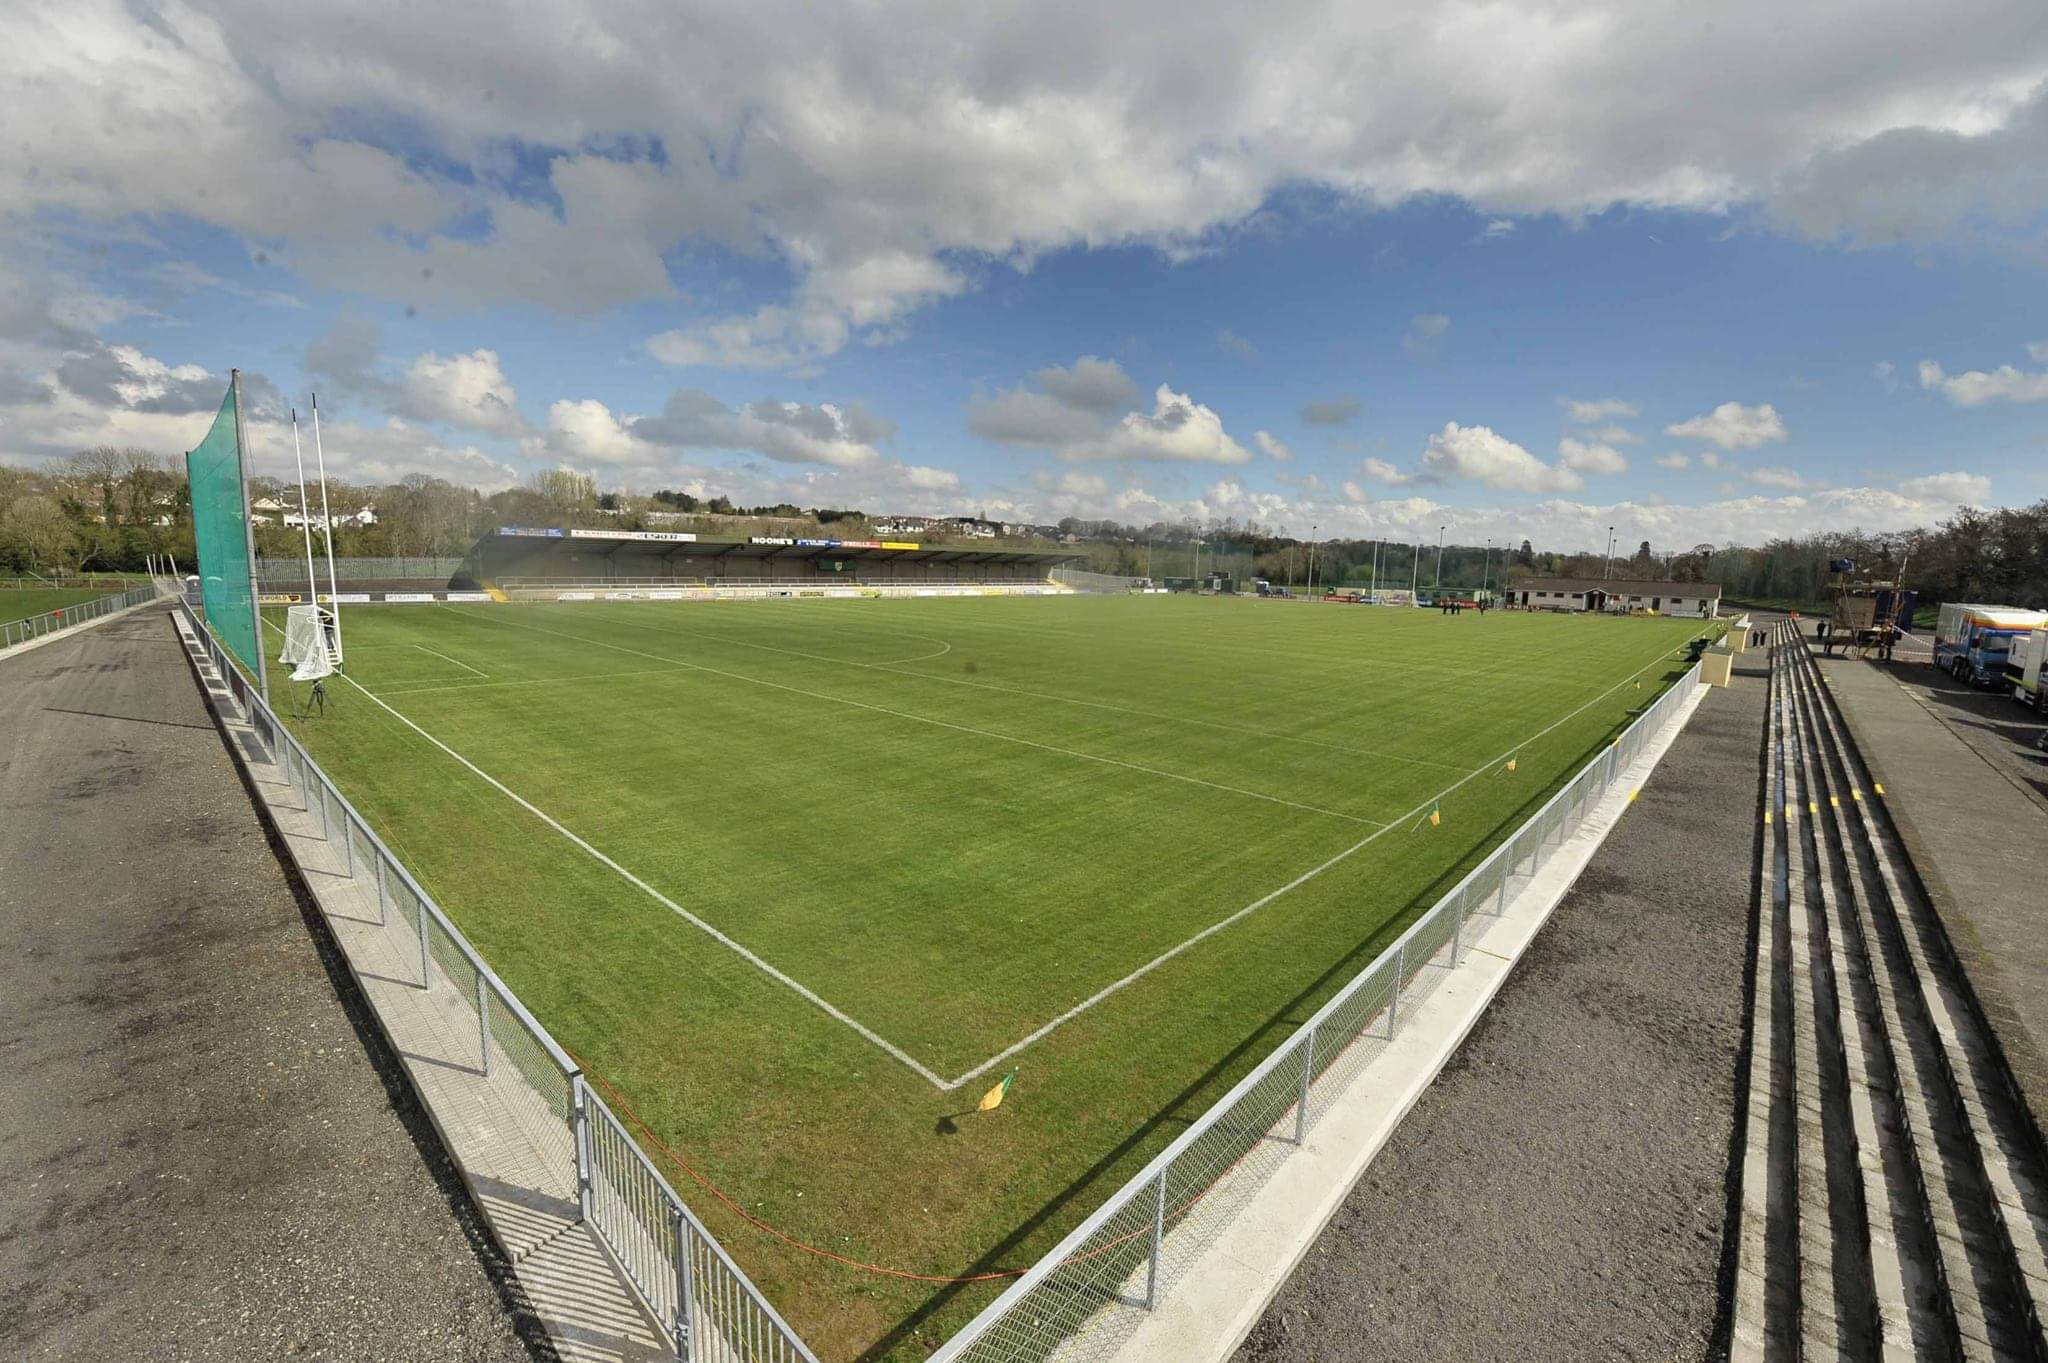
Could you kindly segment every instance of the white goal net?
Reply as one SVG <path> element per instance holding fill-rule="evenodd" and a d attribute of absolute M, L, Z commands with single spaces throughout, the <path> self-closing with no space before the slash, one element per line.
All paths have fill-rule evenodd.
<path fill-rule="evenodd" d="M 313 605 L 295 605 L 288 608 L 285 643 L 279 661 L 293 667 L 292 681 L 315 680 L 332 674 L 341 660 L 332 613 Z"/>

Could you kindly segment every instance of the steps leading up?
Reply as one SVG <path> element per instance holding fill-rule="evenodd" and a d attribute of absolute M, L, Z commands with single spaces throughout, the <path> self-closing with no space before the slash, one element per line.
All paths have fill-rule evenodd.
<path fill-rule="evenodd" d="M 1764 819 L 1769 829 L 1760 879 L 1748 1107 L 1744 1134 L 1731 1357 L 1738 1360 L 1935 1359 L 2048 1359 L 2048 1155 L 2009 1082 L 1995 1038 L 1985 1026 L 1873 785 L 1800 635 L 1784 624 L 1772 630 Z"/>

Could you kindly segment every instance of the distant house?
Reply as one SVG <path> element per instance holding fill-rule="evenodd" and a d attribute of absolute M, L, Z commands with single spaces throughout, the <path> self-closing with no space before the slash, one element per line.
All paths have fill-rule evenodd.
<path fill-rule="evenodd" d="M 284 510 L 284 503 L 273 497 L 265 496 L 255 500 L 250 504 L 252 512 L 273 514 Z"/>
<path fill-rule="evenodd" d="M 1531 577 L 1510 582 L 1503 596 L 1509 605 L 1539 610 L 1624 612 L 1632 610 L 1650 610 L 1665 614 L 1710 618 L 1717 613 L 1721 590 L 1719 584 L 1646 579 Z"/>

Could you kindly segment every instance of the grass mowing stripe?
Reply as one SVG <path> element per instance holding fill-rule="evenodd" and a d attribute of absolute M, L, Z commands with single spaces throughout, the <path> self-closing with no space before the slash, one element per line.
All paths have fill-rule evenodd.
<path fill-rule="evenodd" d="M 661 655 L 647 653 L 586 636 L 494 619 L 490 622 L 607 648 L 656 661 L 676 661 L 681 667 L 815 699 L 1078 759 L 1122 768 L 1355 823 L 1385 827 L 1380 821 L 1141 764 L 1067 748 L 794 686 Z M 461 615 L 469 615 L 444 606 L 437 608 Z"/>
<path fill-rule="evenodd" d="M 561 677 L 550 677 L 497 681 L 400 684 L 385 687 L 382 693 L 387 696 L 522 686 L 558 684 L 658 675 L 689 670 L 680 666 L 584 674 Z"/>
<path fill-rule="evenodd" d="M 685 909 L 432 734 L 346 674 L 341 674 L 344 680 L 397 719 L 629 883 L 834 1018 L 942 1090 L 954 1087 L 907 1053 L 709 923 Z"/>
<path fill-rule="evenodd" d="M 1668 659 L 1672 650 L 1668 648 L 1618 683 L 1520 742 L 1424 801 L 1393 822 L 1377 830 L 1316 867 L 1207 928 L 1106 987 L 1015 1044 L 953 1080 L 948 1087 L 957 1088 L 994 1068 L 1126 987 L 1216 933 L 1245 918 L 1345 860 L 1394 827 L 1428 810 L 1433 804 L 1566 723 L 1637 678 L 1650 668 Z"/>
<path fill-rule="evenodd" d="M 1272 740 L 1305 744 L 1339 752 L 1432 767 L 1464 773 L 1467 769 L 1449 764 L 1356 747 L 1187 716 L 1169 714 L 1026 689 L 910 671 L 899 664 L 925 659 L 904 659 L 879 664 L 847 660 L 696 630 L 677 630 L 620 619 L 616 622 L 636 628 L 658 633 L 707 638 L 751 648 L 836 664 L 892 673 L 913 678 L 1000 693 L 1018 695 L 1107 711 L 1246 734 Z"/>

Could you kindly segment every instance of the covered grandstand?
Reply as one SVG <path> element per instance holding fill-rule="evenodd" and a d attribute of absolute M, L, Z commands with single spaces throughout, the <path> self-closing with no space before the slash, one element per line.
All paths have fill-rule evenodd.
<path fill-rule="evenodd" d="M 457 590 L 485 591 L 512 599 L 575 599 L 600 590 L 610 597 L 660 593 L 660 599 L 776 595 L 934 595 L 972 593 L 1037 594 L 1066 590 L 1051 580 L 1052 569 L 1077 559 L 1072 553 L 930 545 L 913 542 L 762 536 L 731 540 L 706 539 L 687 532 L 503 527 L 477 541 L 448 585 Z"/>

